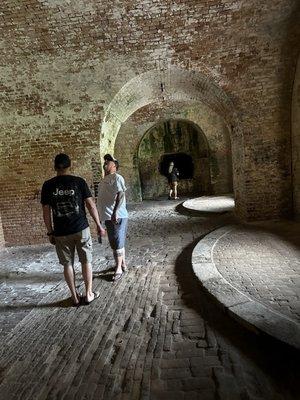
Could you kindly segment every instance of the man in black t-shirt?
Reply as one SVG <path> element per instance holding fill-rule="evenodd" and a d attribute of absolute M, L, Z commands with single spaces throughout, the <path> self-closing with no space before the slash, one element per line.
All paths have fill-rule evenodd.
<path fill-rule="evenodd" d="M 87 184 L 84 179 L 69 174 L 71 163 L 70 158 L 65 154 L 58 154 L 55 158 L 54 164 L 57 176 L 43 183 L 41 197 L 41 201 L 43 208 L 43 216 L 50 242 L 55 245 L 58 257 L 60 262 L 64 267 L 64 276 L 71 292 L 73 303 L 77 307 L 80 303 L 80 299 L 75 286 L 74 257 L 76 248 L 82 267 L 82 272 L 86 288 L 85 303 L 88 304 L 100 295 L 92 291 L 92 241 L 88 221 L 86 216 L 85 205 L 96 224 L 98 235 L 105 236 L 105 230 L 101 226 L 97 210 L 90 191 Z"/>

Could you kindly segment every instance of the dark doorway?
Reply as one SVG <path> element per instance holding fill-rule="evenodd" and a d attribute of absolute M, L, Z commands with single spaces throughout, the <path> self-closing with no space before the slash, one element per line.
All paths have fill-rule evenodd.
<path fill-rule="evenodd" d="M 202 130 L 196 125 L 190 121 L 178 120 L 169 120 L 158 123 L 148 130 L 143 137 L 140 143 L 137 154 L 139 170 L 141 189 L 143 199 L 151 199 L 165 196 L 168 191 L 168 180 L 166 177 L 170 162 L 173 161 L 175 166 L 179 172 L 180 186 L 180 195 L 187 196 L 201 195 L 210 193 L 211 184 L 209 154 L 209 149 L 207 140 Z"/>
<path fill-rule="evenodd" d="M 161 157 L 161 160 L 159 166 L 159 170 L 161 174 L 167 177 L 168 176 L 168 172 L 169 166 L 172 161 L 174 162 L 174 167 L 178 169 L 180 179 L 193 179 L 194 175 L 194 166 L 192 157 L 190 155 L 183 153 L 175 153 L 171 154 L 166 154 Z"/>

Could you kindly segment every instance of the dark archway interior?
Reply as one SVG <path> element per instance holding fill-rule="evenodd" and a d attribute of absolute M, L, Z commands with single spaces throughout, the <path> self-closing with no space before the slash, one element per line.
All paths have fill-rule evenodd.
<path fill-rule="evenodd" d="M 174 161 L 174 167 L 178 169 L 180 179 L 193 179 L 194 175 L 194 165 L 192 157 L 190 155 L 183 153 L 174 153 L 170 154 L 166 154 L 162 156 L 159 166 L 159 170 L 162 175 L 166 177 L 168 176 L 168 172 L 170 163 Z"/>
<path fill-rule="evenodd" d="M 211 189 L 211 179 L 208 144 L 205 136 L 201 129 L 195 124 L 189 121 L 183 120 L 168 120 L 159 123 L 148 130 L 142 139 L 137 153 L 138 157 L 139 172 L 142 195 L 142 199 L 154 199 L 166 195 L 167 191 L 167 180 L 166 178 L 170 162 L 173 161 L 180 174 L 180 194 L 189 196 L 209 194 Z"/>

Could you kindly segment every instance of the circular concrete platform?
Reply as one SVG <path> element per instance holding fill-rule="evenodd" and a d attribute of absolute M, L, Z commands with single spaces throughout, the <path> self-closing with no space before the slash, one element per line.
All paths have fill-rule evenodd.
<path fill-rule="evenodd" d="M 200 240 L 194 249 L 192 256 L 192 266 L 195 274 L 205 289 L 217 302 L 224 309 L 232 316 L 247 327 L 259 333 L 265 333 L 300 350 L 300 326 L 296 311 L 291 315 L 284 311 L 283 300 L 291 306 L 293 301 L 296 310 L 299 303 L 294 293 L 299 281 L 299 274 L 292 259 L 295 243 L 284 241 L 283 237 L 274 236 L 269 223 L 261 233 L 262 227 L 234 225 L 222 227 L 213 231 Z M 288 262 L 293 264 L 294 272 L 287 277 L 289 271 L 287 267 Z M 267 267 L 277 275 L 272 279 L 267 271 Z M 289 257 L 289 261 L 282 259 L 286 253 Z M 288 286 L 288 278 L 294 280 Z M 280 232 L 285 231 L 282 226 Z M 275 252 L 279 252 L 277 259 Z M 268 260 L 261 260 L 269 256 Z M 275 300 L 278 303 L 272 306 Z M 276 227 L 278 232 L 280 227 Z"/>
<path fill-rule="evenodd" d="M 209 213 L 221 213 L 231 211 L 235 208 L 235 203 L 234 198 L 232 194 L 216 196 L 204 196 L 188 200 L 183 203 L 183 207 L 189 210 L 202 212 Z"/>

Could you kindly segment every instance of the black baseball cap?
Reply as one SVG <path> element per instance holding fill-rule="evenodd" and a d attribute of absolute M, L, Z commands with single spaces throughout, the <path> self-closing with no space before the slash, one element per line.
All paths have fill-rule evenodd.
<path fill-rule="evenodd" d="M 119 163 L 118 160 L 114 158 L 111 154 L 105 154 L 104 156 L 104 160 L 107 161 L 113 161 L 115 164 L 118 170 L 119 167 Z"/>
<path fill-rule="evenodd" d="M 107 161 L 114 161 L 114 159 L 111 154 L 105 154 L 104 156 L 104 160 Z"/>
<path fill-rule="evenodd" d="M 59 153 L 61 154 L 56 155 L 54 162 L 54 164 L 55 168 L 60 169 L 65 169 L 71 166 L 71 161 L 68 155 L 63 153 Z"/>

